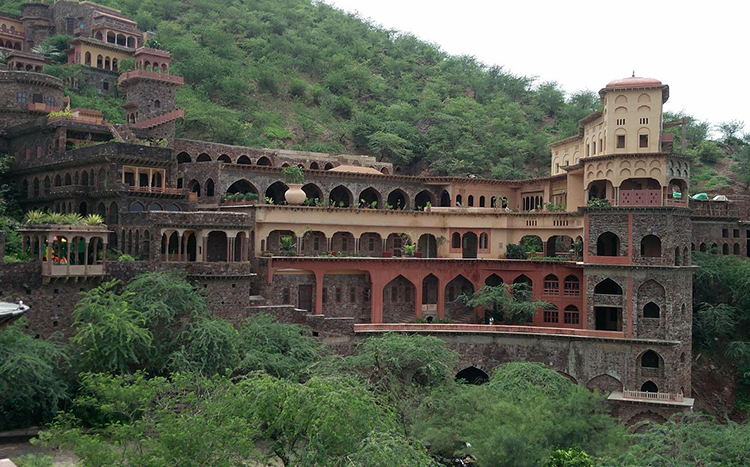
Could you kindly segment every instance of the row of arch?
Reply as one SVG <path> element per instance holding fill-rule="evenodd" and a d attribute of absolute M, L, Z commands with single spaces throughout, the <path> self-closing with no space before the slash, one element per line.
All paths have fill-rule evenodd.
<path fill-rule="evenodd" d="M 22 42 L 7 40 L 4 41 L 0 40 L 0 47 L 3 47 L 8 49 L 21 51 L 22 49 Z"/>
<path fill-rule="evenodd" d="M 9 67 L 14 69 L 18 71 L 28 71 L 33 72 L 42 73 L 44 70 L 43 66 L 38 64 L 24 63 L 20 61 L 16 60 L 12 63 L 13 64 L 9 63 Z"/>
<path fill-rule="evenodd" d="M 119 65 L 117 57 L 111 57 L 107 55 L 98 54 L 96 57 L 96 62 L 95 67 L 101 69 L 115 71 L 119 71 Z M 84 55 L 84 64 L 88 66 L 95 66 L 92 62 L 92 56 L 91 52 L 87 51 Z"/>
<path fill-rule="evenodd" d="M 86 170 L 72 172 L 67 172 L 63 174 L 59 173 L 53 176 L 47 175 L 41 180 L 37 177 L 22 180 L 19 189 L 22 198 L 46 196 L 51 193 L 52 187 L 74 186 L 93 187 L 101 188 L 106 179 L 106 172 L 104 168 L 99 169 L 98 177 L 94 177 L 96 176 L 93 168 L 88 171 Z"/>
<path fill-rule="evenodd" d="M 95 39 L 102 41 L 106 41 L 108 43 L 116 44 L 125 47 L 133 48 L 137 47 L 138 39 L 134 36 L 127 35 L 120 33 L 116 33 L 112 31 L 107 31 L 106 34 L 101 31 L 97 31 L 95 34 Z"/>
<path fill-rule="evenodd" d="M 740 243 L 733 243 L 735 244 L 725 243 L 721 244 L 721 249 L 717 243 L 711 243 L 710 245 L 704 242 L 703 242 L 698 245 L 698 251 L 710 253 L 716 255 L 720 253 L 723 255 L 741 255 L 741 247 Z M 691 246 L 692 251 L 696 251 L 696 247 L 695 243 L 692 243 Z"/>
<path fill-rule="evenodd" d="M 620 249 L 621 244 L 619 236 L 612 232 L 608 231 L 601 234 L 597 237 L 596 248 L 596 256 L 620 256 Z M 661 258 L 663 254 L 662 249 L 662 243 L 660 237 L 653 234 L 649 234 L 642 237 L 640 244 L 640 256 L 643 258 Z M 675 247 L 674 252 L 674 266 L 685 266 L 690 265 L 691 260 L 687 245 L 681 249 L 680 247 Z M 706 244 L 701 244 L 704 249 Z M 736 247 L 739 248 L 739 243 Z M 700 251 L 706 251 L 705 249 Z"/>
<path fill-rule="evenodd" d="M 339 162 L 332 162 L 312 161 L 307 165 L 303 162 L 282 162 L 280 165 L 268 156 L 252 157 L 247 155 L 231 156 L 225 153 L 220 154 L 214 158 L 207 153 L 203 152 L 194 158 L 188 153 L 184 151 L 177 154 L 177 163 L 180 164 L 194 162 L 211 162 L 215 161 L 228 164 L 287 167 L 291 165 L 295 165 L 303 169 L 318 170 L 330 170 L 341 165 Z M 378 168 L 374 166 L 369 167 L 387 175 L 391 173 L 390 169 L 387 167 Z"/>

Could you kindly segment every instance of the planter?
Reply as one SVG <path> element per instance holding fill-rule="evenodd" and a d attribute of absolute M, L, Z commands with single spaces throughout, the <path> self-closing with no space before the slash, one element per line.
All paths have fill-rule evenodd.
<path fill-rule="evenodd" d="M 307 198 L 307 196 L 302 189 L 303 184 L 288 184 L 288 189 L 285 194 L 285 198 L 288 204 L 293 205 L 302 205 Z"/>
<path fill-rule="evenodd" d="M 418 258 L 422 258 L 423 257 L 423 253 L 421 252 L 415 252 L 414 255 L 414 257 Z"/>
<path fill-rule="evenodd" d="M 391 252 L 386 251 L 382 252 L 382 257 L 387 258 L 389 258 L 393 256 L 393 253 Z"/>

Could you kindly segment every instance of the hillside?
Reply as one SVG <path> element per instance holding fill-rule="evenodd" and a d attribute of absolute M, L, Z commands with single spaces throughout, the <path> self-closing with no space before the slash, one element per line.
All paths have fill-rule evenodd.
<path fill-rule="evenodd" d="M 509 179 L 548 171 L 548 141 L 575 133 L 577 120 L 598 108 L 598 97 L 592 92 L 577 93 L 568 99 L 555 83 L 535 83 L 533 78 L 515 76 L 498 67 L 489 67 L 470 57 L 452 56 L 410 35 L 377 27 L 322 3 L 305 0 L 213 1 L 187 0 L 105 0 L 100 2 L 120 9 L 139 23 L 141 29 L 155 31 L 160 44 L 174 54 L 173 72 L 184 76 L 187 84 L 178 94 L 179 105 L 186 107 L 186 117 L 179 131 L 182 136 L 236 144 L 331 152 L 352 152 L 384 156 L 410 173 L 428 168 L 431 172 L 443 174 L 485 174 Z M 77 98 L 73 100 L 117 114 L 119 103 Z M 7 2 L 3 10 L 18 11 L 21 1 Z"/>

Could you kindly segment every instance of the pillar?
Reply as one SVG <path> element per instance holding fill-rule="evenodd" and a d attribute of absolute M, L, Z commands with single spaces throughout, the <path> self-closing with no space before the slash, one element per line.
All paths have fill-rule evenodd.
<path fill-rule="evenodd" d="M 385 284 L 383 280 L 376 278 L 371 273 L 371 323 L 383 323 L 383 293 Z"/>
<path fill-rule="evenodd" d="M 415 285 L 415 318 L 422 318 L 423 285 L 423 279 L 418 281 Z"/>
<path fill-rule="evenodd" d="M 438 278 L 437 291 L 437 316 L 439 320 L 445 317 L 445 292 L 444 288 L 446 284 L 444 284 L 442 279 Z"/>
<path fill-rule="evenodd" d="M 316 271 L 315 274 L 315 308 L 314 313 L 317 315 L 323 315 L 323 284 L 325 273 Z"/>

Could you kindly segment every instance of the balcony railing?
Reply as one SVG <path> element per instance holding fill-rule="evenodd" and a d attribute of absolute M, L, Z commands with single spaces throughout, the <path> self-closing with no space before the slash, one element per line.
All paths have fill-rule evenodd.
<path fill-rule="evenodd" d="M 628 399 L 653 400 L 664 401 L 684 402 L 684 397 L 682 393 L 674 394 L 675 393 L 652 392 L 639 391 L 629 390 L 623 390 L 623 398 Z"/>
<path fill-rule="evenodd" d="M 24 38 L 24 34 L 23 32 L 15 31 L 10 31 L 12 30 L 5 28 L 7 29 L 0 29 L 0 34 L 22 38 Z"/>
<path fill-rule="evenodd" d="M 174 194 L 178 194 L 178 195 L 183 193 L 183 189 L 164 187 L 152 187 L 146 186 L 142 187 L 138 186 L 128 186 L 129 191 L 144 193 Z"/>
<path fill-rule="evenodd" d="M 100 264 L 96 265 L 76 265 L 54 264 L 45 261 L 42 268 L 42 275 L 49 277 L 80 276 L 78 277 L 89 276 L 103 276 L 105 273 L 104 265 Z"/>
<path fill-rule="evenodd" d="M 661 206 L 661 190 L 646 190 L 620 190 L 620 199 L 619 206 Z"/>

